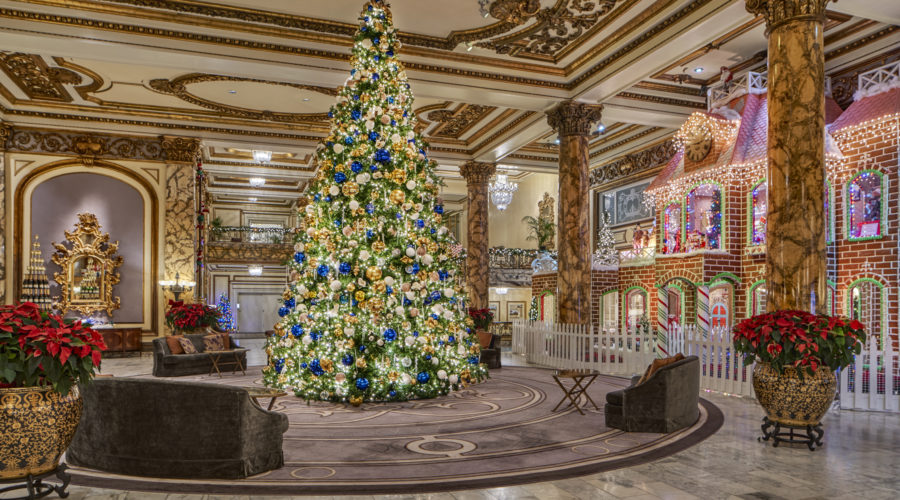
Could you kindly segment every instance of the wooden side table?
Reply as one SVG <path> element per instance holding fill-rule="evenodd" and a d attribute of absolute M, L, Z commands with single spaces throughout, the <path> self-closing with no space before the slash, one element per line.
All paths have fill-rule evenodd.
<path fill-rule="evenodd" d="M 286 392 L 277 389 L 261 388 L 254 387 L 250 388 L 246 388 L 252 400 L 257 406 L 261 408 L 258 398 L 270 398 L 267 410 L 271 412 L 277 398 L 287 396 Z"/>
<path fill-rule="evenodd" d="M 221 379 L 222 375 L 220 369 L 220 365 L 224 367 L 229 365 L 232 366 L 232 374 L 236 373 L 237 368 L 240 368 L 244 376 L 246 373 L 238 355 L 239 350 L 234 349 L 232 350 L 210 351 L 204 351 L 210 355 L 212 366 L 210 367 L 209 376 L 215 371 Z M 232 355 L 231 359 L 226 358 L 228 354 Z"/>
<path fill-rule="evenodd" d="M 593 370 L 577 369 L 571 370 L 557 370 L 552 377 L 564 392 L 564 396 L 552 411 L 556 411 L 562 404 L 568 400 L 570 402 L 563 409 L 573 406 L 584 416 L 584 413 L 578 403 L 578 398 L 583 394 L 597 411 L 599 408 L 586 392 L 588 388 L 598 376 L 600 372 Z M 571 379 L 573 382 L 572 388 L 568 388 L 563 384 L 561 379 Z"/>

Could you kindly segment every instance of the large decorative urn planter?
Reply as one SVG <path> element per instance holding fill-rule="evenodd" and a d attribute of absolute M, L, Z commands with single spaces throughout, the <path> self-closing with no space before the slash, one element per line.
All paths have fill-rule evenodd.
<path fill-rule="evenodd" d="M 82 414 L 83 402 L 77 386 L 73 386 L 66 396 L 62 396 L 50 386 L 33 387 L 0 388 L 0 480 L 10 480 L 35 476 L 52 471 L 57 468 L 60 457 L 70 444 Z"/>
<path fill-rule="evenodd" d="M 488 330 L 476 330 L 476 334 L 481 348 L 486 349 L 490 348 L 493 336 L 493 334 Z"/>
<path fill-rule="evenodd" d="M 753 385 L 757 399 L 771 421 L 789 426 L 801 427 L 818 425 L 834 400 L 836 388 L 836 379 L 831 369 L 826 366 L 819 366 L 813 375 L 805 374 L 801 376 L 795 368 L 786 366 L 780 375 L 769 363 L 757 362 L 753 370 Z"/>

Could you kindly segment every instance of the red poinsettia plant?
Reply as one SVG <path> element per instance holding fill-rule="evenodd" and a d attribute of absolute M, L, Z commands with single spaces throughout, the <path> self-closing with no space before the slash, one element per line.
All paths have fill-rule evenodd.
<path fill-rule="evenodd" d="M 26 387 L 50 385 L 63 396 L 67 395 L 74 384 L 90 382 L 100 365 L 102 351 L 107 349 L 101 334 L 79 320 L 64 320 L 61 316 L 42 311 L 34 303 L 26 302 L 21 304 L 0 306 L 0 387 Z"/>
<path fill-rule="evenodd" d="M 734 330 L 733 344 L 737 352 L 745 354 L 745 366 L 757 361 L 768 363 L 781 374 L 786 366 L 796 367 L 800 373 L 814 374 L 821 365 L 834 370 L 848 366 L 861 351 L 866 339 L 863 324 L 858 321 L 836 316 L 818 315 L 796 310 L 782 310 L 751 317 L 739 323 Z"/>
<path fill-rule="evenodd" d="M 200 303 L 185 303 L 182 301 L 177 301 L 169 300 L 168 304 L 169 308 L 165 316 L 167 324 L 171 327 L 180 330 L 190 330 L 215 326 L 220 318 L 220 312 L 214 307 Z"/>
<path fill-rule="evenodd" d="M 489 309 L 480 309 L 468 308 L 468 314 L 474 324 L 476 330 L 488 330 L 493 320 L 493 312 Z"/>

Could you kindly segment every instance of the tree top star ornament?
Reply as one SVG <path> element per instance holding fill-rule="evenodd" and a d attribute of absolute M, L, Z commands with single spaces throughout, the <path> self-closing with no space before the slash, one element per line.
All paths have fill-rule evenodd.
<path fill-rule="evenodd" d="M 459 261 L 451 254 L 453 239 L 443 221 L 444 208 L 438 194 L 440 179 L 433 173 L 437 164 L 427 159 L 427 146 L 415 130 L 417 122 L 412 110 L 413 100 L 405 71 L 395 52 L 401 47 L 387 3 L 371 0 L 364 6 L 353 46 L 350 75 L 330 110 L 331 131 L 317 149 L 318 171 L 299 204 L 300 208 L 289 281 L 279 313 L 281 319 L 266 347 L 269 363 L 264 372 L 265 385 L 289 390 L 306 399 L 337 401 L 396 401 L 436 397 L 483 379 L 487 371 L 479 361 L 480 350 L 466 308 Z"/>

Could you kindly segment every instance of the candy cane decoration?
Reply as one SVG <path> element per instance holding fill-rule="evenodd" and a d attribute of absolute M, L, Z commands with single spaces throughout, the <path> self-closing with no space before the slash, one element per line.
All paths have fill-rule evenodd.
<path fill-rule="evenodd" d="M 709 291 L 709 286 L 697 286 L 697 318 L 698 330 L 702 335 L 702 339 L 707 339 L 709 336 L 710 328 L 710 324 L 709 320 L 710 316 Z"/>
<path fill-rule="evenodd" d="M 662 286 L 657 289 L 657 341 L 657 358 L 668 357 L 668 290 Z"/>

